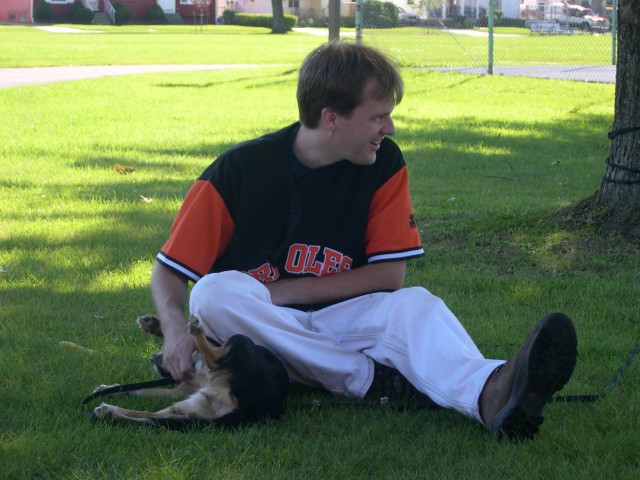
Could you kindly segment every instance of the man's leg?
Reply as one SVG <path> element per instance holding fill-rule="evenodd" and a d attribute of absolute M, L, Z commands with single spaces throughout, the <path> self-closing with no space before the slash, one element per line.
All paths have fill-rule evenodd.
<path fill-rule="evenodd" d="M 451 408 L 480 421 L 478 398 L 489 375 L 505 361 L 485 359 L 460 323 L 443 301 L 423 288 L 414 287 L 402 289 L 391 293 L 376 293 L 356 298 L 314 313 L 311 317 L 312 328 L 326 333 L 347 349 L 361 352 L 381 364 L 395 368 L 418 390 L 442 407 Z M 345 331 L 340 325 L 346 324 L 350 327 Z"/>
<path fill-rule="evenodd" d="M 484 359 L 472 340 L 458 321 L 441 300 L 422 288 L 407 288 L 396 292 L 375 294 L 358 298 L 314 314 L 312 326 L 321 331 L 329 331 L 341 315 L 351 319 L 349 332 L 342 335 L 338 343 L 362 352 L 382 364 L 396 368 L 418 390 L 443 407 L 452 408 L 485 424 L 493 434 L 516 438 L 532 438 L 542 422 L 542 411 L 555 392 L 563 388 L 570 378 L 576 363 L 577 345 L 575 330 L 570 319 L 564 314 L 552 314 L 545 317 L 535 326 L 515 356 L 508 361 Z"/>

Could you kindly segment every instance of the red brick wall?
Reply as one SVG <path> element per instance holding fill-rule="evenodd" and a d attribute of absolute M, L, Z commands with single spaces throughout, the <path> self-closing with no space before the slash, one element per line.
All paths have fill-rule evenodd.
<path fill-rule="evenodd" d="M 31 23 L 32 21 L 31 15 L 30 0 L 2 0 L 0 3 L 0 22 L 23 23 Z"/>

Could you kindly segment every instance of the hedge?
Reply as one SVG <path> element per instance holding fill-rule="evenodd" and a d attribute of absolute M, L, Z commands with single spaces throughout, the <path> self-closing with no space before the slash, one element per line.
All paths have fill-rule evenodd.
<path fill-rule="evenodd" d="M 47 3 L 43 0 L 41 0 L 34 9 L 33 13 L 34 21 L 38 23 L 50 23 L 52 20 L 52 10 L 51 5 Z"/>
<path fill-rule="evenodd" d="M 273 20 L 272 14 L 252 14 L 235 12 L 231 19 L 231 24 L 237 25 L 255 27 L 259 27 L 272 28 Z M 289 30 L 296 26 L 298 20 L 296 16 L 289 14 L 285 14 L 284 18 L 286 29 Z"/>

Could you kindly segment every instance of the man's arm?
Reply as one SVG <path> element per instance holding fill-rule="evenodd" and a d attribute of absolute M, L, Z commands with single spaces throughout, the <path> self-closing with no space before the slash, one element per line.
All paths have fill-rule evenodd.
<path fill-rule="evenodd" d="M 397 290 L 403 286 L 406 269 L 406 260 L 370 264 L 348 271 L 322 277 L 305 277 L 297 279 L 283 279 L 264 285 L 269 289 L 273 305 L 279 305 L 311 304 L 335 301 L 356 296 L 374 291 L 389 290 Z"/>
<path fill-rule="evenodd" d="M 186 327 L 187 321 L 185 313 L 185 308 L 188 297 L 188 284 L 187 279 L 157 261 L 152 274 L 151 285 L 151 290 L 157 313 L 161 326 L 164 338 L 163 365 L 171 374 L 174 379 L 181 380 L 187 374 L 193 371 L 192 358 L 192 353 L 195 347 L 194 342 Z"/>

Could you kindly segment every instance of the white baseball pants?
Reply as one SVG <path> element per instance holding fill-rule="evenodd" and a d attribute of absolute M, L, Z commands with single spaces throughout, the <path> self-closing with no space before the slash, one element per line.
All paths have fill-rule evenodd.
<path fill-rule="evenodd" d="M 334 393 L 362 398 L 372 383 L 374 372 L 373 360 L 395 368 L 416 388 L 442 407 L 451 408 L 480 421 L 478 402 L 481 391 L 490 373 L 505 361 L 485 359 L 457 319 L 440 299 L 421 287 L 404 288 L 390 293 L 374 293 L 347 300 L 320 310 L 307 312 L 273 305 L 267 288 L 260 282 L 241 272 L 230 271 L 204 276 L 194 287 L 190 296 L 190 311 L 199 317 L 208 336 L 221 342 L 234 334 L 241 333 L 269 349 L 282 360 L 292 380 L 321 386 Z"/>

